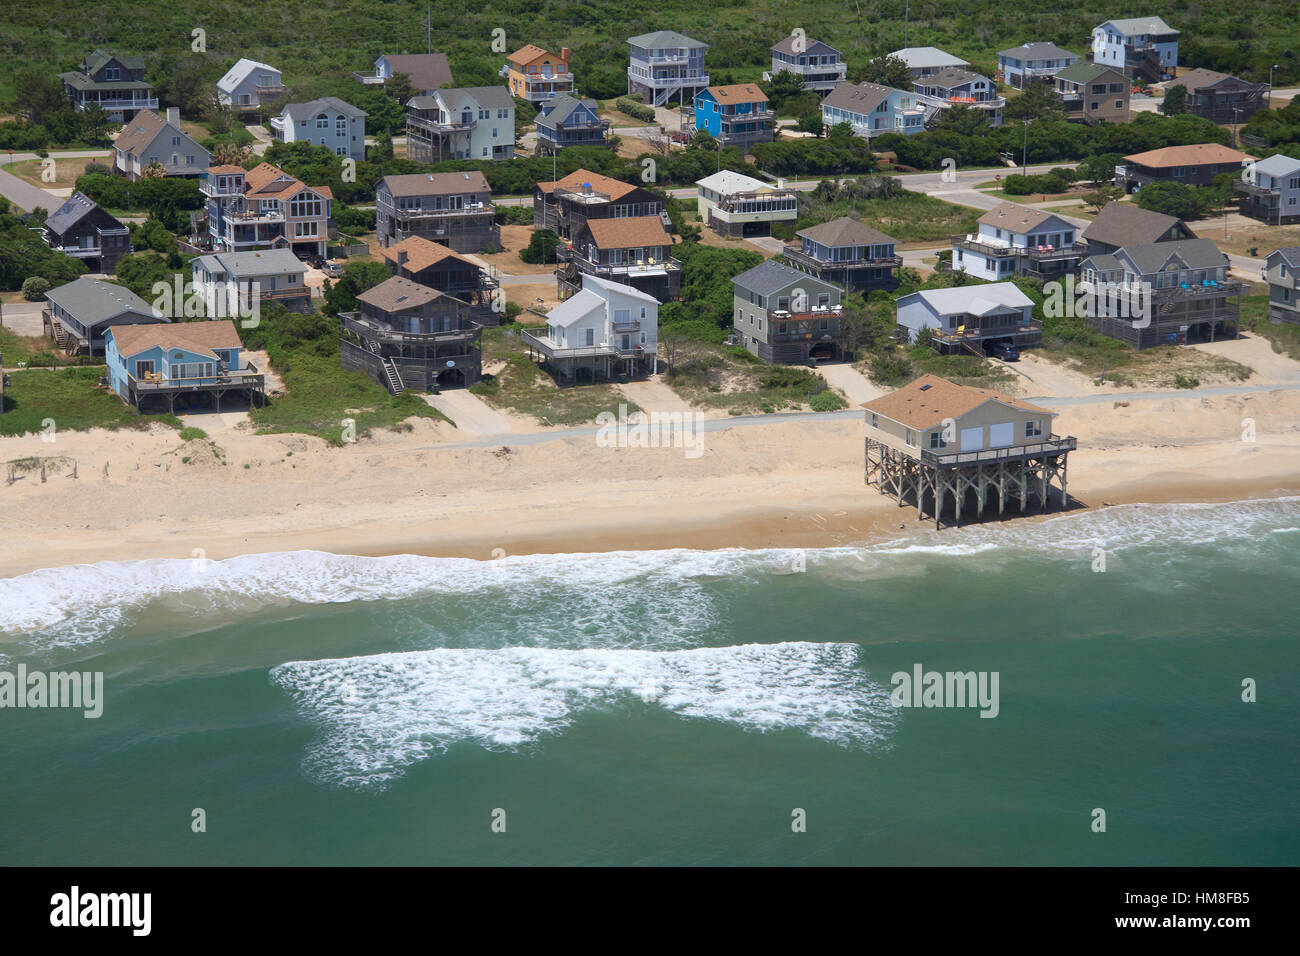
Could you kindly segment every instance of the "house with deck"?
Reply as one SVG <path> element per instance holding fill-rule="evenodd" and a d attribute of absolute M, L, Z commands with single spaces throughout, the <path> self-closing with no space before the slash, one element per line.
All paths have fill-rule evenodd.
<path fill-rule="evenodd" d="M 171 321 L 147 302 L 124 287 L 97 279 L 81 276 L 73 281 L 48 290 L 42 312 L 44 333 L 69 355 L 103 355 L 105 351 L 105 332 L 114 326 L 165 323 Z"/>
<path fill-rule="evenodd" d="M 332 191 L 326 186 L 308 186 L 272 163 L 263 162 L 250 171 L 238 166 L 215 166 L 207 168 L 200 182 L 200 191 L 206 199 L 203 215 L 194 221 L 203 246 L 212 250 L 237 252 L 267 248 L 286 248 L 301 258 L 324 255 L 331 216 Z"/>
<path fill-rule="evenodd" d="M 708 45 L 671 30 L 662 30 L 629 38 L 630 54 L 627 89 L 629 95 L 640 95 L 645 103 L 653 107 L 662 106 L 674 99 L 684 105 L 690 104 L 697 93 L 711 85 L 711 80 L 704 63 Z"/>
<path fill-rule="evenodd" d="M 141 110 L 158 110 L 159 102 L 152 85 L 144 80 L 144 58 L 136 55 L 118 55 L 97 48 L 83 60 L 76 70 L 59 74 L 65 92 L 79 112 L 94 104 L 105 110 L 111 123 L 131 122 Z"/>
<path fill-rule="evenodd" d="M 357 295 L 358 311 L 340 313 L 342 368 L 362 372 L 395 395 L 409 389 L 431 393 L 445 387 L 464 387 L 476 383 L 481 375 L 481 326 L 470 319 L 467 303 L 397 275 Z"/>
<path fill-rule="evenodd" d="M 1139 349 L 1165 344 L 1178 345 L 1237 337 L 1243 284 L 1231 278 L 1229 259 L 1207 238 L 1123 246 L 1117 252 L 1086 257 L 1081 263 L 1077 291 L 1085 297 L 1087 313 L 1084 324 Z"/>
<path fill-rule="evenodd" d="M 354 78 L 364 85 L 384 85 L 398 75 L 406 75 L 416 93 L 430 94 L 444 86 L 449 87 L 455 85 L 446 55 L 437 51 L 420 54 L 384 54 L 377 58 L 371 73 L 353 73 Z"/>
<path fill-rule="evenodd" d="M 205 313 L 209 318 L 232 317 L 247 314 L 253 303 L 279 302 L 291 311 L 310 311 L 311 290 L 305 285 L 305 264 L 286 247 L 259 251 L 223 252 L 195 257 L 191 262 L 192 282 L 195 292 L 205 302 Z"/>
<path fill-rule="evenodd" d="M 786 245 L 784 256 L 791 267 L 827 282 L 839 284 L 848 290 L 861 291 L 896 288 L 902 259 L 896 250 L 896 240 L 880 231 L 849 217 L 840 217 L 832 221 L 798 231 L 795 242 Z"/>
<path fill-rule="evenodd" d="M 1178 60 L 1179 31 L 1169 26 L 1158 16 L 1108 20 L 1093 29 L 1091 58 L 1094 63 L 1114 68 L 1132 80 L 1155 83 L 1174 76 Z"/>
<path fill-rule="evenodd" d="M 210 153 L 180 128 L 179 107 L 167 107 L 166 118 L 151 110 L 142 110 L 126 123 L 114 141 L 114 168 L 120 174 L 133 181 L 139 181 L 147 167 L 158 163 L 168 177 L 199 178 L 210 164 Z"/>
<path fill-rule="evenodd" d="M 924 130 L 928 112 L 915 93 L 870 83 L 842 83 L 835 87 L 823 100 L 821 106 L 823 125 L 828 128 L 847 122 L 855 135 L 868 139 L 883 133 L 899 133 L 905 135 L 913 135 Z"/>
<path fill-rule="evenodd" d="M 1256 112 L 1265 107 L 1265 96 L 1269 88 L 1267 83 L 1252 83 L 1231 75 L 1199 67 L 1184 73 L 1166 85 L 1166 92 L 1176 84 L 1185 88 L 1184 105 L 1187 112 L 1221 125 L 1246 123 Z"/>
<path fill-rule="evenodd" d="M 1274 323 L 1284 323 L 1300 325 L 1300 279 L 1300 247 L 1293 246 L 1277 249 L 1266 256 L 1263 278 L 1269 285 L 1270 320 Z"/>
<path fill-rule="evenodd" d="M 1060 71 L 1081 61 L 1081 56 L 1061 48 L 1050 42 L 1027 42 L 1018 46 L 999 51 L 997 57 L 999 80 L 1021 91 L 1030 83 L 1036 80 L 1053 83 L 1055 77 Z"/>
<path fill-rule="evenodd" d="M 978 218 L 976 233 L 952 236 L 952 269 L 956 272 L 964 272 L 982 279 L 995 281 L 1017 275 L 1027 275 L 1046 280 L 1074 273 L 1080 258 L 1087 252 L 1086 246 L 1077 239 L 1077 228 L 1059 215 L 1043 210 L 1004 201 Z"/>
<path fill-rule="evenodd" d="M 407 103 L 407 159 L 418 162 L 437 162 L 458 159 L 504 160 L 514 157 L 515 137 L 515 102 L 508 89 L 501 87 L 447 88 L 414 97 Z"/>
<path fill-rule="evenodd" d="M 419 236 L 464 254 L 501 247 L 500 228 L 496 221 L 488 183 L 482 172 L 473 169 L 460 172 L 391 175 L 383 178 L 376 187 L 377 240 L 384 248 L 414 236 Z"/>
<path fill-rule="evenodd" d="M 1062 510 L 1067 502 L 1067 455 L 1078 447 L 1075 437 L 1053 434 L 1054 412 L 1018 398 L 988 390 L 959 385 L 929 373 L 888 394 L 861 405 L 866 414 L 865 481 L 900 504 L 915 504 L 919 520 L 928 509 L 938 529 L 947 507 L 959 526 L 965 512 L 981 516 L 996 496 L 998 516 L 1017 506 L 1022 514 L 1031 503 L 1046 511 L 1054 493 Z"/>
<path fill-rule="evenodd" d="M 666 227 L 670 225 L 663 198 L 640 185 L 631 184 L 582 169 L 577 170 L 559 180 L 537 183 L 534 192 L 534 229 L 549 229 L 563 240 L 572 241 L 585 223 L 596 219 L 659 216 Z"/>
<path fill-rule="evenodd" d="M 499 74 L 505 78 L 511 95 L 537 105 L 563 94 L 572 94 L 574 90 L 574 77 L 569 68 L 569 48 L 561 48 L 558 56 L 536 45 L 528 44 L 508 56 Z"/>
<path fill-rule="evenodd" d="M 358 162 L 365 160 L 365 123 L 368 113 L 336 97 L 328 96 L 303 103 L 286 104 L 278 115 L 270 119 L 271 133 L 277 141 L 286 143 L 305 142 L 328 148 L 337 156 L 350 158 Z"/>
<path fill-rule="evenodd" d="M 1197 239 L 1196 234 L 1179 218 L 1141 208 L 1129 202 L 1112 201 L 1106 204 L 1097 215 L 1082 231 L 1079 237 L 1087 246 L 1087 256 L 1114 252 L 1126 245 Z"/>
<path fill-rule="evenodd" d="M 811 360 L 835 360 L 843 357 L 844 334 L 842 326 L 844 290 L 840 286 L 771 260 L 765 261 L 733 278 L 733 326 L 747 351 L 766 362 L 781 364 L 805 364 Z"/>
<path fill-rule="evenodd" d="M 950 68 L 914 80 L 913 87 L 919 103 L 933 111 L 929 118 L 955 106 L 965 106 L 978 110 L 986 116 L 990 126 L 997 127 L 1002 125 L 1002 111 L 1006 104 L 1005 97 L 998 95 L 996 84 L 990 79 L 962 68 Z"/>
<path fill-rule="evenodd" d="M 499 281 L 495 267 L 483 267 L 443 245 L 415 235 L 379 250 L 391 273 L 436 290 L 467 304 L 471 320 L 485 327 L 499 325 L 505 297 L 498 295 Z"/>
<path fill-rule="evenodd" d="M 548 313 L 545 333 L 522 332 L 530 356 L 565 380 L 577 380 L 585 374 L 590 381 L 654 373 L 657 365 L 657 311 L 660 303 L 653 297 L 631 286 L 590 274 L 581 276 L 582 288 Z"/>
<path fill-rule="evenodd" d="M 770 107 L 767 96 L 754 84 L 735 84 L 726 86 L 710 86 L 695 96 L 694 105 L 694 122 L 696 130 L 707 130 L 721 145 L 746 148 L 756 143 L 773 141 L 775 133 L 775 113 Z"/>
<path fill-rule="evenodd" d="M 697 181 L 697 205 L 700 219 L 719 235 L 745 237 L 770 235 L 773 224 L 793 224 L 798 216 L 797 194 L 793 188 L 766 182 L 726 169 Z"/>
<path fill-rule="evenodd" d="M 1233 182 L 1234 189 L 1239 195 L 1239 212 L 1268 224 L 1279 225 L 1300 222 L 1300 160 L 1279 153 L 1268 158 L 1246 165 L 1241 178 Z"/>
<path fill-rule="evenodd" d="M 580 99 L 565 92 L 541 104 L 535 121 L 537 134 L 537 151 L 539 155 L 551 155 L 566 147 L 577 146 L 606 146 L 610 121 L 600 118 L 598 114 L 599 104 L 593 99 Z"/>
<path fill-rule="evenodd" d="M 128 228 L 80 191 L 75 192 L 44 221 L 41 237 L 51 249 L 81 260 L 92 270 L 107 274 L 114 274 L 118 260 L 131 252 Z"/>
<path fill-rule="evenodd" d="M 1011 281 L 920 291 L 899 297 L 896 302 L 898 327 L 906 332 L 907 341 L 916 343 L 923 330 L 927 330 L 931 346 L 943 354 L 970 352 L 983 357 L 992 345 L 1008 342 L 1020 349 L 1042 345 L 1042 324 L 1033 319 L 1033 301 Z"/>
<path fill-rule="evenodd" d="M 838 50 L 821 41 L 812 39 L 800 34 L 791 34 L 771 47 L 771 70 L 763 78 L 769 81 L 780 72 L 791 72 L 801 79 L 803 89 L 815 91 L 824 95 L 846 80 L 847 66 Z"/>
<path fill-rule="evenodd" d="M 233 320 L 224 319 L 209 321 L 117 325 L 105 331 L 105 360 L 110 388 L 126 402 L 143 412 L 166 413 L 204 408 L 221 413 L 225 399 L 233 397 L 244 407 L 252 407 L 265 402 L 264 374 L 249 360 Z"/>
<path fill-rule="evenodd" d="M 1154 182 L 1173 182 L 1196 186 L 1211 185 L 1215 177 L 1223 173 L 1240 174 L 1256 157 L 1220 144 L 1197 144 L 1193 145 L 1165 147 L 1123 157 L 1123 163 L 1115 166 L 1115 184 L 1130 193 Z"/>
<path fill-rule="evenodd" d="M 285 93 L 280 71 L 272 66 L 242 57 L 217 83 L 217 98 L 219 105 L 241 113 L 275 106 Z"/>
<path fill-rule="evenodd" d="M 934 75 L 949 69 L 964 70 L 970 66 L 970 62 L 947 53 L 934 46 L 904 48 L 893 52 L 889 56 L 898 58 L 906 64 L 913 80 Z"/>
<path fill-rule="evenodd" d="M 1130 119 L 1131 88 L 1128 78 L 1116 69 L 1096 63 L 1079 62 L 1058 72 L 1054 79 L 1056 91 L 1061 98 L 1067 120 L 1091 124 L 1100 122 L 1127 123 Z"/>
<path fill-rule="evenodd" d="M 583 289 L 583 276 L 592 275 L 636 288 L 661 302 L 677 300 L 680 296 L 681 262 L 671 255 L 673 240 L 659 215 L 589 219 L 576 230 L 571 243 L 561 245 L 557 250 L 559 264 L 556 271 L 558 297 L 564 299 Z"/>

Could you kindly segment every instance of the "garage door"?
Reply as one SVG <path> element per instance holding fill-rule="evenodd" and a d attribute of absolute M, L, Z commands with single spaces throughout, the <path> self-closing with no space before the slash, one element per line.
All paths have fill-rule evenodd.
<path fill-rule="evenodd" d="M 1014 440 L 1014 423 L 1001 423 L 990 426 L 990 447 L 995 448 L 1010 446 Z"/>
<path fill-rule="evenodd" d="M 983 427 L 962 429 L 961 434 L 961 451 L 965 452 L 982 450 L 983 446 Z"/>

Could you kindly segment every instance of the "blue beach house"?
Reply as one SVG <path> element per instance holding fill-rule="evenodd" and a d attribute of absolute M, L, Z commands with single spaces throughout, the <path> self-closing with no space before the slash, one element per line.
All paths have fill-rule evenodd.
<path fill-rule="evenodd" d="M 706 130 L 723 145 L 744 147 L 759 142 L 771 142 L 774 136 L 775 118 L 765 94 L 754 84 L 737 84 L 724 86 L 709 86 L 695 96 L 695 126 L 697 130 Z"/>
<path fill-rule="evenodd" d="M 205 406 L 220 412 L 222 399 L 232 391 L 252 405 L 264 397 L 263 375 L 245 358 L 244 349 L 233 320 L 205 321 L 112 326 L 105 334 L 105 355 L 110 387 L 125 401 L 143 411 L 166 411 Z"/>

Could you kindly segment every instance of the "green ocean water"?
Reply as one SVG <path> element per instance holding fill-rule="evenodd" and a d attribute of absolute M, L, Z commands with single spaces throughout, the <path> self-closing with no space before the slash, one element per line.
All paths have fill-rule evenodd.
<path fill-rule="evenodd" d="M 490 563 L 406 556 L 376 559 L 303 552 L 209 562 L 163 561 L 81 566 L 0 581 L 0 670 L 102 671 L 105 709 L 97 720 L 70 709 L 0 709 L 0 862 L 7 864 L 1121 864 L 1296 864 L 1299 854 L 1297 740 L 1300 729 L 1300 498 L 1217 505 L 1129 506 L 1076 516 L 960 529 L 870 547 L 812 551 L 645 552 L 508 558 Z M 973 708 L 896 708 L 889 698 L 892 673 L 924 670 L 998 673 L 998 716 L 988 720 Z M 1242 702 L 1242 680 L 1255 681 L 1257 701 Z M 193 810 L 206 812 L 206 832 L 192 832 Z M 1106 832 L 1093 832 L 1094 809 L 1106 811 Z"/>

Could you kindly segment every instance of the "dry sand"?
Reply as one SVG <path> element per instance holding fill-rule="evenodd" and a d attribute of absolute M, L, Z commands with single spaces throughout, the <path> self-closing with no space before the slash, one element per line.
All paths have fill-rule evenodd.
<path fill-rule="evenodd" d="M 39 567 L 141 558 L 223 558 L 243 553 L 308 549 L 360 554 L 416 553 L 489 559 L 497 548 L 508 554 L 628 549 L 829 546 L 867 541 L 917 525 L 915 509 L 901 508 L 863 484 L 863 423 L 855 418 L 745 425 L 704 434 L 704 455 L 690 460 L 681 449 L 598 448 L 594 436 L 555 432 L 555 439 L 520 445 L 518 434 L 503 435 L 487 447 L 455 447 L 469 437 L 447 424 L 417 419 L 410 432 L 382 432 L 340 449 L 303 435 L 253 435 L 246 424 L 199 416 L 222 457 L 196 442 L 184 447 L 174 430 L 154 425 L 150 431 L 60 433 L 54 445 L 33 436 L 0 439 L 0 461 L 59 454 L 76 460 L 78 475 L 29 473 L 9 486 L 0 472 L 0 519 L 6 532 L 0 575 L 9 576 Z M 1220 501 L 1300 492 L 1300 391 L 1280 391 L 1206 399 L 1173 394 L 1159 400 L 1067 406 L 1054 430 L 1080 438 L 1080 448 L 1070 459 L 1069 489 L 1081 508 L 1137 501 Z M 1242 441 L 1242 420 L 1255 421 L 1256 441 Z"/>

